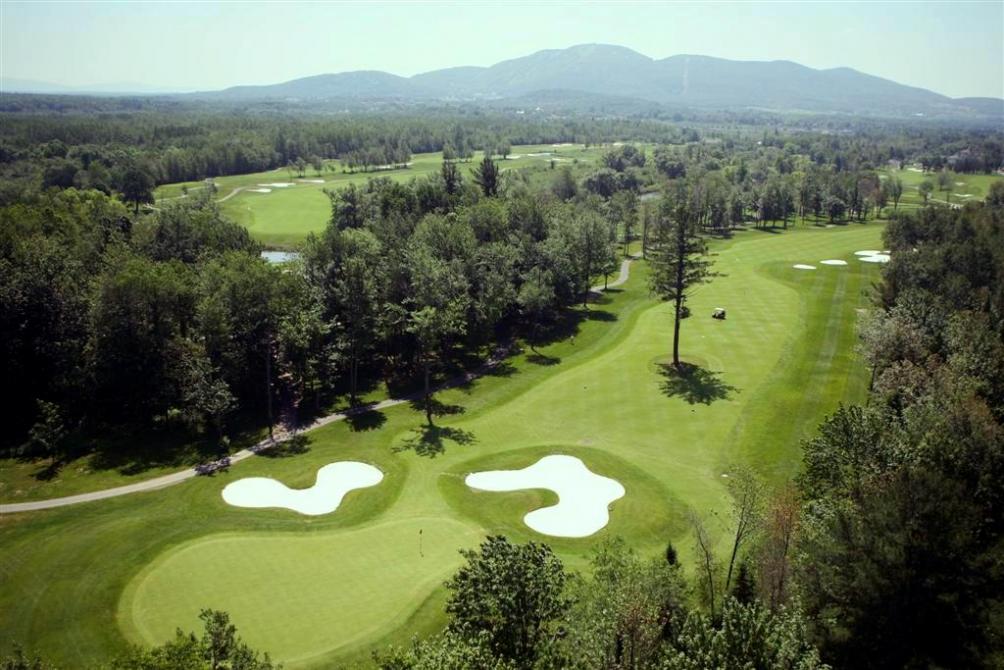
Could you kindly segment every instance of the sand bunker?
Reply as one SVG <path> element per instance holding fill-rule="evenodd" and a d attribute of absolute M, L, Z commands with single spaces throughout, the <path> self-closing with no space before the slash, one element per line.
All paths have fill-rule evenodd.
<path fill-rule="evenodd" d="M 278 188 L 286 188 L 294 186 L 295 184 L 291 182 L 276 182 L 278 183 L 259 184 L 259 186 L 265 187 Z"/>
<path fill-rule="evenodd" d="M 815 270 L 816 268 L 815 266 L 804 264 L 795 264 L 792 266 L 794 269 L 805 270 Z"/>
<path fill-rule="evenodd" d="M 535 153 L 531 153 L 525 154 L 529 157 L 544 157 L 553 155 L 553 153 L 551 152 L 539 152 Z"/>
<path fill-rule="evenodd" d="M 824 260 L 820 261 L 821 264 L 833 266 L 846 266 L 847 262 L 843 260 L 835 259 Z"/>
<path fill-rule="evenodd" d="M 326 183 L 324 179 L 298 179 L 297 181 L 301 183 L 322 184 Z"/>
<path fill-rule="evenodd" d="M 524 523 L 539 533 L 560 537 L 585 537 L 593 534 L 605 527 L 609 521 L 608 505 L 625 495 L 625 488 L 615 480 L 595 474 L 578 458 L 565 455 L 550 455 L 521 470 L 504 470 L 473 473 L 466 477 L 465 482 L 471 488 L 487 491 L 510 491 L 530 489 L 548 489 L 557 494 L 560 501 L 555 505 L 532 511 L 524 516 Z"/>
<path fill-rule="evenodd" d="M 871 256 L 882 253 L 884 253 L 878 250 L 861 250 L 853 253 L 857 256 Z"/>
<path fill-rule="evenodd" d="M 249 192 L 258 193 L 271 193 L 272 189 L 268 188 L 256 188 L 254 189 L 248 189 Z"/>
<path fill-rule="evenodd" d="M 352 490 L 374 486 L 383 479 L 383 472 L 371 465 L 350 460 L 326 465 L 318 471 L 315 485 L 307 489 L 291 489 L 282 483 L 270 478 L 257 477 L 241 479 L 226 486 L 222 493 L 223 498 L 229 505 L 251 508 L 262 508 L 275 507 L 289 509 L 305 515 L 319 515 L 331 513 L 337 509 L 345 495 Z"/>
<path fill-rule="evenodd" d="M 869 256 L 865 256 L 859 257 L 859 260 L 863 262 L 876 263 L 887 263 L 890 259 L 890 255 L 886 253 L 876 253 Z"/>

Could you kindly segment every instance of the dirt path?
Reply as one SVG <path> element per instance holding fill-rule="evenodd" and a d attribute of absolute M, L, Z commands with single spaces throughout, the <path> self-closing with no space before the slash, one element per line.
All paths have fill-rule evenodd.
<path fill-rule="evenodd" d="M 156 490 L 177 484 L 198 476 L 195 467 L 136 483 L 92 492 L 51 499 L 19 503 L 0 504 L 0 514 L 36 511 L 101 500 L 136 493 Z M 368 412 L 390 408 L 420 398 L 421 392 L 360 406 L 320 417 L 308 425 L 299 427 L 295 430 L 280 429 L 275 431 L 274 436 L 263 440 L 230 456 L 231 466 L 292 438 L 296 434 L 350 418 Z M 437 391 L 471 382 L 487 373 L 507 357 L 513 345 L 509 343 L 498 348 L 480 368 L 449 380 L 435 389 Z M 618 277 L 606 285 L 611 288 L 624 284 L 629 278 L 631 261 L 640 256 L 636 255 L 622 261 Z M 590 294 L 603 294 L 603 285 L 590 288 Z M 237 187 L 227 198 L 242 190 Z"/>

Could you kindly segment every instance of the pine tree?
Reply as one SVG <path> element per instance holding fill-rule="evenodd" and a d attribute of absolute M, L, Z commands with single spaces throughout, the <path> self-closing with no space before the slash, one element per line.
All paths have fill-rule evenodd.
<path fill-rule="evenodd" d="M 678 370 L 681 366 L 679 356 L 680 325 L 689 293 L 693 287 L 711 280 L 716 274 L 712 272 L 705 241 L 698 228 L 699 214 L 691 203 L 686 185 L 678 183 L 665 195 L 654 230 L 650 235 L 652 239 L 649 248 L 652 271 L 650 283 L 651 290 L 663 300 L 674 304 L 673 364 Z"/>

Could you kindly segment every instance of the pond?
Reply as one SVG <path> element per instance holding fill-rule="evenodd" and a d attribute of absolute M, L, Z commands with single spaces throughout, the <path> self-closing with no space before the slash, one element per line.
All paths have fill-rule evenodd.
<path fill-rule="evenodd" d="M 269 250 L 261 251 L 261 257 L 270 263 L 279 264 L 289 262 L 299 258 L 300 254 L 296 252 Z"/>

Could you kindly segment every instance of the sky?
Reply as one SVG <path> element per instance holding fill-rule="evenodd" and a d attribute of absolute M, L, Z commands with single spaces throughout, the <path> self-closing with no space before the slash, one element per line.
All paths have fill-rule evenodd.
<path fill-rule="evenodd" d="M 488 65 L 543 49 L 590 43 L 618 44 L 657 59 L 684 53 L 743 60 L 791 60 L 814 68 L 847 67 L 954 97 L 973 96 L 1004 97 L 1004 0 L 925 2 L 506 2 L 61 2 L 0 0 L 0 77 L 75 86 L 118 85 L 165 91 L 212 90 L 240 84 L 268 84 L 316 74 L 364 69 L 385 71 L 404 76 L 457 65 Z"/>

